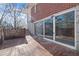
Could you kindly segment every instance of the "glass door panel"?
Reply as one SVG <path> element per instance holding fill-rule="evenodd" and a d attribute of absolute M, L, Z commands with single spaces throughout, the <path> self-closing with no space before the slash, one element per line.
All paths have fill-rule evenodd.
<path fill-rule="evenodd" d="M 35 23 L 35 33 L 37 36 L 41 36 L 42 38 L 43 34 L 43 21 Z"/>
<path fill-rule="evenodd" d="M 65 44 L 67 44 L 73 46 L 75 45 L 74 41 L 75 43 L 74 34 L 74 30 L 75 26 L 74 28 L 74 22 L 75 18 L 74 15 L 74 11 L 73 11 L 60 15 L 56 16 L 55 19 L 55 34 L 56 32 L 55 36 L 55 40 L 59 42 L 61 42 Z"/>
<path fill-rule="evenodd" d="M 53 39 L 53 19 L 49 18 L 51 19 L 48 19 L 44 21 L 45 25 L 45 38 L 52 39 Z"/>

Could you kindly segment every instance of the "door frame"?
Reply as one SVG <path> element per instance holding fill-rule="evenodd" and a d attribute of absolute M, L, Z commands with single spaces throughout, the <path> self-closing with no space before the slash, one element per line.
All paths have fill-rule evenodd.
<path fill-rule="evenodd" d="M 52 42 L 65 46 L 69 48 L 75 49 L 76 51 L 76 7 L 75 7 L 68 9 L 54 14 L 44 18 L 39 20 L 33 23 L 35 24 L 35 23 L 43 21 L 43 39 L 47 40 L 51 42 Z M 56 33 L 55 30 L 55 17 L 59 15 L 61 15 L 65 13 L 70 12 L 70 11 L 74 11 L 74 36 L 75 46 L 73 46 L 60 42 L 56 41 L 55 38 Z M 52 40 L 47 38 L 45 38 L 45 25 L 44 20 L 48 20 L 46 19 L 51 18 L 53 17 L 53 39 Z"/>
<path fill-rule="evenodd" d="M 54 26 L 57 26 L 55 24 L 55 18 L 56 16 L 64 14 L 69 12 L 74 11 L 74 42 L 75 46 L 73 46 L 60 42 L 59 42 L 55 40 L 53 41 L 64 46 L 66 46 L 73 49 L 76 49 L 76 8 L 74 7 L 75 8 L 71 8 L 58 13 L 54 14 Z M 56 30 L 54 36 L 56 39 L 55 34 L 56 36 Z M 55 27 L 54 28 L 55 31 Z"/>
<path fill-rule="evenodd" d="M 53 40 L 53 39 L 46 38 L 45 35 L 45 22 L 43 22 L 44 26 L 43 24 L 43 28 L 44 38 L 43 36 L 44 39 Z M 52 17 L 53 19 L 53 16 L 50 16 L 44 19 L 46 20 L 43 21 L 50 19 L 52 19 L 53 21 Z M 52 28 L 53 30 L 53 27 Z M 53 35 L 52 36 L 53 38 Z"/>

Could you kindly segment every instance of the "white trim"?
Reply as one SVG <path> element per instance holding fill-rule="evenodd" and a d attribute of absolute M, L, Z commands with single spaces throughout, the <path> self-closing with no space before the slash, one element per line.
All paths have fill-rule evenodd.
<path fill-rule="evenodd" d="M 52 41 L 58 44 L 62 45 L 66 47 L 71 48 L 75 50 L 76 50 L 76 48 L 70 45 L 62 43 L 57 41 Z"/>
<path fill-rule="evenodd" d="M 40 22 L 52 17 L 52 15 L 49 16 L 44 18 L 37 21 L 33 22 L 34 23 Z"/>
<path fill-rule="evenodd" d="M 77 42 L 76 35 L 77 37 L 76 29 L 76 25 L 77 27 L 76 22 L 76 13 L 77 9 L 75 7 L 75 13 L 74 17 L 75 15 L 74 25 L 75 29 L 74 27 L 75 39 L 75 48 L 77 48 L 77 45 L 76 40 Z"/>
<path fill-rule="evenodd" d="M 54 40 L 46 38 L 42 38 L 51 42 L 54 42 Z"/>
<path fill-rule="evenodd" d="M 76 12 L 76 6 L 75 8 L 71 8 L 67 10 L 65 10 L 61 12 L 54 14 L 54 17 L 64 14 L 69 12 L 74 11 L 74 17 L 75 15 L 76 16 L 76 15 L 75 10 Z M 74 21 L 74 34 L 75 32 L 74 36 L 76 36 L 75 29 L 76 25 L 75 27 L 76 23 L 75 24 L 76 20 L 76 17 L 75 18 Z M 75 44 L 74 42 L 75 46 L 71 46 L 73 47 L 74 47 L 75 50 L 76 48 L 76 37 L 74 37 Z M 65 44 L 61 42 L 59 43 L 69 46 L 67 45 L 69 44 Z M 56 42 L 58 42 L 57 40 Z M 56 33 L 55 32 L 55 34 L 56 34 Z M 69 45 L 70 46 L 72 45 Z"/>
<path fill-rule="evenodd" d="M 44 35 L 38 34 L 36 35 L 38 36 L 42 36 Z"/>
<path fill-rule="evenodd" d="M 59 12 L 48 16 L 37 21 L 33 22 L 34 23 L 40 22 L 52 17 L 53 16 L 58 15 L 56 14 L 61 14 L 66 13 L 70 11 L 75 10 L 76 7 L 72 7 L 74 8 L 70 8 Z"/>
<path fill-rule="evenodd" d="M 55 42 L 55 17 L 53 17 L 53 39 Z"/>
<path fill-rule="evenodd" d="M 45 36 L 45 22 L 43 22 L 43 39 Z"/>
<path fill-rule="evenodd" d="M 45 21 L 44 24 L 44 30 L 43 28 L 44 32 L 44 37 L 42 38 L 46 38 L 45 35 Z M 51 17 L 53 16 L 51 16 L 46 18 L 45 19 L 45 20 L 52 19 Z M 53 28 L 53 27 L 52 26 L 52 28 Z M 52 36 L 53 38 L 53 35 Z M 52 40 L 53 40 L 53 39 L 52 38 Z"/>
<path fill-rule="evenodd" d="M 75 48 L 74 47 L 67 44 L 62 43 L 57 41 L 46 38 L 42 38 L 44 39 L 51 42 L 64 46 L 75 50 L 77 49 Z"/>
<path fill-rule="evenodd" d="M 35 2 L 34 10 L 35 14 L 37 11 L 37 7 L 36 9 L 37 5 L 36 7 L 37 4 Z"/>
<path fill-rule="evenodd" d="M 46 38 L 45 37 L 45 23 L 43 21 L 43 38 L 49 41 L 54 42 L 67 47 L 74 49 L 76 49 L 76 7 L 74 7 L 69 9 L 68 9 L 54 14 L 42 19 L 32 23 L 36 23 L 39 22 L 49 19 L 47 18 L 51 18 L 53 15 L 53 27 L 54 25 L 53 30 L 53 40 Z M 61 42 L 55 41 L 55 33 L 56 35 L 55 30 L 55 16 L 56 16 L 66 13 L 70 12 L 71 11 L 75 11 L 74 17 L 75 16 L 74 24 L 75 22 L 74 27 L 75 31 L 74 29 L 75 35 L 75 39 L 74 37 L 75 41 L 75 46 L 72 46 Z"/>
<path fill-rule="evenodd" d="M 43 35 L 36 33 L 38 37 L 39 36 L 43 36 Z"/>
<path fill-rule="evenodd" d="M 67 13 L 76 9 L 76 7 L 72 7 L 74 8 L 70 8 L 57 13 L 53 14 L 55 16 L 61 15 L 62 14 Z"/>
<path fill-rule="evenodd" d="M 35 27 L 33 22 L 33 33 L 35 36 Z"/>
<path fill-rule="evenodd" d="M 37 33 L 34 34 L 38 36 L 43 36 L 43 37 L 45 36 Z M 43 29 L 44 29 L 44 22 L 42 22 L 43 24 Z M 34 28 L 36 33 L 36 27 L 35 27 Z M 35 26 L 36 23 L 33 23 L 34 25 Z M 40 22 L 41 22 L 41 21 L 40 20 Z M 44 33 L 43 32 L 43 34 L 44 34 Z M 43 31 L 44 31 L 44 30 L 43 30 Z"/>

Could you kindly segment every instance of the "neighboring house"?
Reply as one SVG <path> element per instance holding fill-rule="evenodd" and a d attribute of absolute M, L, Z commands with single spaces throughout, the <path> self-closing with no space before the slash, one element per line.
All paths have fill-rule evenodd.
<path fill-rule="evenodd" d="M 30 6 L 32 7 L 28 7 L 28 28 L 31 33 L 39 37 L 41 37 L 49 41 L 54 42 L 61 45 L 74 49 L 79 50 L 79 6 L 78 6 L 79 4 L 73 3 L 41 3 L 37 4 L 34 4 Z"/>

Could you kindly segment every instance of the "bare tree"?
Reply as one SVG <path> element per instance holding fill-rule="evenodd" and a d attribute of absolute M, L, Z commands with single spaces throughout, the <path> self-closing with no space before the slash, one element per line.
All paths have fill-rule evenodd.
<path fill-rule="evenodd" d="M 4 39 L 4 35 L 5 33 L 4 32 L 4 27 L 2 27 L 2 23 L 4 18 L 5 18 L 7 14 L 10 14 L 13 19 L 14 17 L 14 27 L 16 30 L 17 26 L 16 25 L 18 21 L 17 20 L 19 16 L 18 14 L 22 13 L 22 10 L 25 8 L 18 9 L 17 7 L 16 9 L 16 4 L 14 3 L 10 3 L 6 4 L 2 4 L 0 5 L 4 5 L 4 9 L 2 11 L 0 21 L 0 27 L 3 28 L 1 31 L 1 36 L 0 41 L 1 45 Z M 5 23 L 5 22 L 4 21 L 4 23 Z"/>
<path fill-rule="evenodd" d="M 26 6 L 25 4 L 24 8 L 18 8 L 20 9 L 16 8 L 16 4 L 11 4 L 12 9 L 11 7 L 12 11 L 11 14 L 14 19 L 14 26 L 15 30 L 17 27 L 17 23 L 21 22 L 17 20 L 19 16 L 22 12 L 23 10 Z"/>
<path fill-rule="evenodd" d="M 1 12 L 0 24 L 0 44 L 2 44 L 4 39 L 3 29 L 2 28 L 1 24 L 3 20 L 5 13 L 4 9 L 2 14 Z M 6 8 L 5 7 L 5 9 L 6 9 Z"/>
<path fill-rule="evenodd" d="M 0 33 L 1 31 L 0 36 L 0 44 L 2 44 L 4 39 L 4 27 L 2 25 L 3 20 L 8 13 L 11 13 L 11 5 L 9 4 L 0 4 L 1 5 L 3 6 L 1 10 L 0 8 L 0 10 L 2 13 L 1 12 L 0 23 Z"/>

